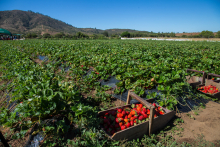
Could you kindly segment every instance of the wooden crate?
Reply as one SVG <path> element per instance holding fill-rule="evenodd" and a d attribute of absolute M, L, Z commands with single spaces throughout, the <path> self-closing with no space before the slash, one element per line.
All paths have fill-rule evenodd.
<path fill-rule="evenodd" d="M 207 77 L 205 80 L 205 84 L 199 85 L 197 88 L 204 86 L 208 86 L 211 85 L 217 87 L 220 91 L 220 85 L 219 80 L 213 80 L 209 79 L 210 76 L 215 77 L 220 77 L 220 75 L 212 74 L 213 73 L 209 73 L 208 72 Z M 220 92 L 213 94 L 208 94 L 203 92 L 199 90 L 198 91 L 206 95 L 214 98 L 218 98 L 220 101 Z"/>
<path fill-rule="evenodd" d="M 191 69 L 187 69 L 186 72 L 190 72 L 189 71 L 201 73 L 203 74 L 203 77 L 194 76 L 190 77 L 191 76 L 186 76 L 187 82 L 194 88 L 196 88 L 200 86 L 201 85 L 205 84 L 205 79 L 206 73 L 202 71 L 199 71 Z"/>
<path fill-rule="evenodd" d="M 131 140 L 139 138 L 145 135 L 145 134 L 150 135 L 151 135 L 151 133 L 161 129 L 166 126 L 169 121 L 174 117 L 175 113 L 175 111 L 171 111 L 165 108 L 161 108 L 165 111 L 165 115 L 161 115 L 155 118 L 153 117 L 155 112 L 155 107 L 150 104 L 151 103 L 155 100 L 154 99 L 144 100 L 142 98 L 130 91 L 129 90 L 127 101 L 127 105 L 121 106 L 123 107 L 118 107 L 103 111 L 99 112 L 97 116 L 102 115 L 107 112 L 111 110 L 115 110 L 117 108 L 131 107 L 130 101 L 132 96 L 134 98 L 137 100 L 149 109 L 150 109 L 150 116 L 149 120 L 139 124 L 135 126 L 130 127 L 124 130 L 119 131 L 113 134 L 112 136 L 109 134 L 104 130 L 103 126 L 101 129 L 107 133 L 109 137 L 110 138 L 114 140 L 122 140 L 126 139 L 127 140 Z"/>
<path fill-rule="evenodd" d="M 220 78 L 220 75 L 209 73 L 208 72 L 206 82 L 208 81 L 217 82 L 215 83 L 220 83 L 220 80 L 211 80 L 211 77 L 216 77 Z"/>

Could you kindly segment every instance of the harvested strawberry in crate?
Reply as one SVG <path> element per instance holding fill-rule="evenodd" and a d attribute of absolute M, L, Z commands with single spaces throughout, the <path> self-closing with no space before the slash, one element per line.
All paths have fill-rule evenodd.
<path fill-rule="evenodd" d="M 118 108 L 114 110 L 111 110 L 102 115 L 99 116 L 104 127 L 105 131 L 112 135 L 116 132 L 130 127 L 134 125 L 134 126 L 141 123 L 146 121 L 149 120 L 150 110 L 151 109 L 147 109 L 143 104 L 132 104 L 131 107 L 124 107 Z M 155 103 L 151 104 L 154 106 L 155 106 L 155 112 L 154 117 L 156 117 L 164 114 L 165 113 L 162 108 L 161 106 L 157 107 Z"/>
<path fill-rule="evenodd" d="M 214 94 L 219 92 L 219 91 L 217 87 L 212 85 L 207 85 L 209 86 L 203 86 L 198 88 L 197 90 L 198 90 L 205 93 L 210 94 Z"/>
<path fill-rule="evenodd" d="M 152 134 L 150 133 L 162 128 L 165 127 L 169 120 L 171 120 L 175 114 L 174 110 L 173 112 L 153 103 L 154 99 L 144 100 L 132 92 L 129 91 L 127 105 L 120 107 L 114 108 L 107 110 L 99 112 L 98 117 L 100 118 L 101 122 L 101 127 L 108 135 L 111 139 L 117 140 L 121 140 L 126 139 L 131 140 L 142 136 L 145 134 Z M 130 98 L 133 97 L 141 103 L 132 104 L 128 104 L 130 103 Z"/>

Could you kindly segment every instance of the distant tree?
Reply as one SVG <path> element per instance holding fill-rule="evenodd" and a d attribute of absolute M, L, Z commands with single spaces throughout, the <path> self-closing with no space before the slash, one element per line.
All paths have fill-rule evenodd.
<path fill-rule="evenodd" d="M 114 34 L 112 34 L 111 37 L 118 37 L 120 35 Z"/>
<path fill-rule="evenodd" d="M 77 32 L 76 34 L 77 38 L 87 38 L 88 40 L 89 36 L 80 32 Z"/>
<path fill-rule="evenodd" d="M 200 35 L 192 35 L 192 38 L 200 38 Z"/>
<path fill-rule="evenodd" d="M 171 32 L 170 35 L 170 37 L 175 37 L 175 33 L 173 32 Z"/>
<path fill-rule="evenodd" d="M 65 37 L 65 34 L 62 32 L 55 34 L 55 36 L 53 37 L 57 38 L 61 38 Z"/>
<path fill-rule="evenodd" d="M 159 35 L 157 34 L 151 34 L 148 36 L 153 37 L 157 37 Z"/>
<path fill-rule="evenodd" d="M 202 31 L 199 35 L 204 38 L 213 38 L 214 37 L 214 33 L 211 31 L 205 30 L 207 31 Z"/>
<path fill-rule="evenodd" d="M 41 39 L 42 38 L 44 37 L 40 34 L 39 33 L 37 38 Z"/>
<path fill-rule="evenodd" d="M 187 35 L 182 35 L 183 38 L 187 38 Z"/>
<path fill-rule="evenodd" d="M 107 31 L 105 31 L 102 33 L 105 37 L 109 37 L 109 35 Z"/>
<path fill-rule="evenodd" d="M 98 37 L 98 39 L 105 39 L 105 36 L 103 34 L 99 34 Z"/>
<path fill-rule="evenodd" d="M 77 40 L 77 36 L 75 35 L 73 35 L 72 39 L 75 40 Z"/>
<path fill-rule="evenodd" d="M 44 35 L 43 33 L 43 38 L 51 38 L 51 35 L 49 33 L 45 33 Z"/>
<path fill-rule="evenodd" d="M 36 38 L 37 36 L 37 34 L 35 33 L 28 33 L 26 36 L 26 38 Z"/>
<path fill-rule="evenodd" d="M 220 38 L 220 31 L 218 31 L 216 35 L 217 38 Z"/>
<path fill-rule="evenodd" d="M 65 38 L 70 39 L 74 36 L 71 36 L 73 35 L 67 34 L 66 33 Z"/>
<path fill-rule="evenodd" d="M 98 35 L 96 34 L 94 34 L 90 36 L 92 37 L 90 38 L 94 39 L 98 39 Z"/>
<path fill-rule="evenodd" d="M 32 38 L 35 38 L 39 36 L 35 33 L 32 33 Z"/>
<path fill-rule="evenodd" d="M 24 37 L 29 38 L 33 37 L 32 36 L 31 33 L 29 33 Z"/>
<path fill-rule="evenodd" d="M 121 37 L 128 37 L 129 39 L 130 35 L 130 34 L 127 30 L 125 33 L 124 31 L 121 35 Z"/>

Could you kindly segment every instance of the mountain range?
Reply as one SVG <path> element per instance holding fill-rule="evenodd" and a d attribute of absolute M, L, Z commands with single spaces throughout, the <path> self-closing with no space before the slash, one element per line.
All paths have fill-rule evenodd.
<path fill-rule="evenodd" d="M 77 32 L 81 32 L 89 35 L 94 34 L 100 34 L 106 31 L 110 34 L 120 34 L 123 32 L 127 31 L 131 33 L 134 32 L 143 32 L 147 33 L 147 31 L 140 31 L 128 29 L 110 29 L 104 30 L 93 28 L 78 28 L 61 21 L 42 14 L 29 11 L 13 10 L 9 10 L 11 11 L 0 11 L 0 28 L 3 28 L 10 31 L 11 33 L 16 34 L 14 33 L 24 34 L 31 33 L 35 33 L 43 35 L 44 33 L 48 33 L 52 35 L 62 32 L 66 34 L 76 34 Z"/>

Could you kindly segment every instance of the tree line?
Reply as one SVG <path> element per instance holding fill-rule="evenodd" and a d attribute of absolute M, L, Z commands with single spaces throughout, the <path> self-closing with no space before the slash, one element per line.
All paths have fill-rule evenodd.
<path fill-rule="evenodd" d="M 161 32 L 160 34 L 160 32 L 156 33 L 151 32 L 147 33 L 136 32 L 134 33 L 130 33 L 126 31 L 125 33 L 124 31 L 121 35 L 121 37 L 133 38 L 134 37 L 177 37 L 174 32 L 169 33 L 165 33 Z M 216 35 L 211 31 L 205 30 L 207 31 L 203 31 L 199 34 L 197 35 L 193 35 L 187 36 L 188 35 L 183 35 L 180 37 L 187 38 L 220 38 L 220 31 L 217 32 Z"/>
<path fill-rule="evenodd" d="M 76 34 L 72 35 L 61 32 L 54 35 L 52 35 L 48 33 L 46 33 L 42 35 L 34 33 L 29 33 L 25 35 L 21 36 L 24 37 L 28 38 L 51 39 L 49 38 L 54 39 L 91 39 L 119 39 L 122 37 L 132 38 L 135 37 L 177 37 L 174 32 L 169 33 L 165 33 L 161 32 L 155 33 L 151 31 L 152 32 L 137 32 L 131 33 L 127 31 L 124 32 L 120 34 L 119 33 L 111 34 L 110 34 L 106 31 L 105 30 L 102 34 L 98 34 L 88 35 L 81 32 L 77 32 Z M 207 31 L 203 31 L 198 35 L 193 35 L 187 36 L 188 35 L 183 35 L 180 37 L 187 38 L 220 38 L 220 31 L 217 32 L 215 36 L 212 31 L 205 30 Z"/>
<path fill-rule="evenodd" d="M 42 35 L 35 33 L 30 33 L 22 35 L 22 37 L 29 38 L 47 39 L 71 39 L 75 40 L 80 39 L 111 39 L 109 38 L 114 39 L 120 39 L 120 34 L 115 34 L 109 35 L 107 31 L 104 31 L 102 34 L 98 34 L 88 35 L 81 32 L 77 32 L 77 33 L 73 35 L 69 34 L 66 34 L 62 32 L 58 33 L 54 35 L 52 35 L 48 33 L 46 33 Z"/>

